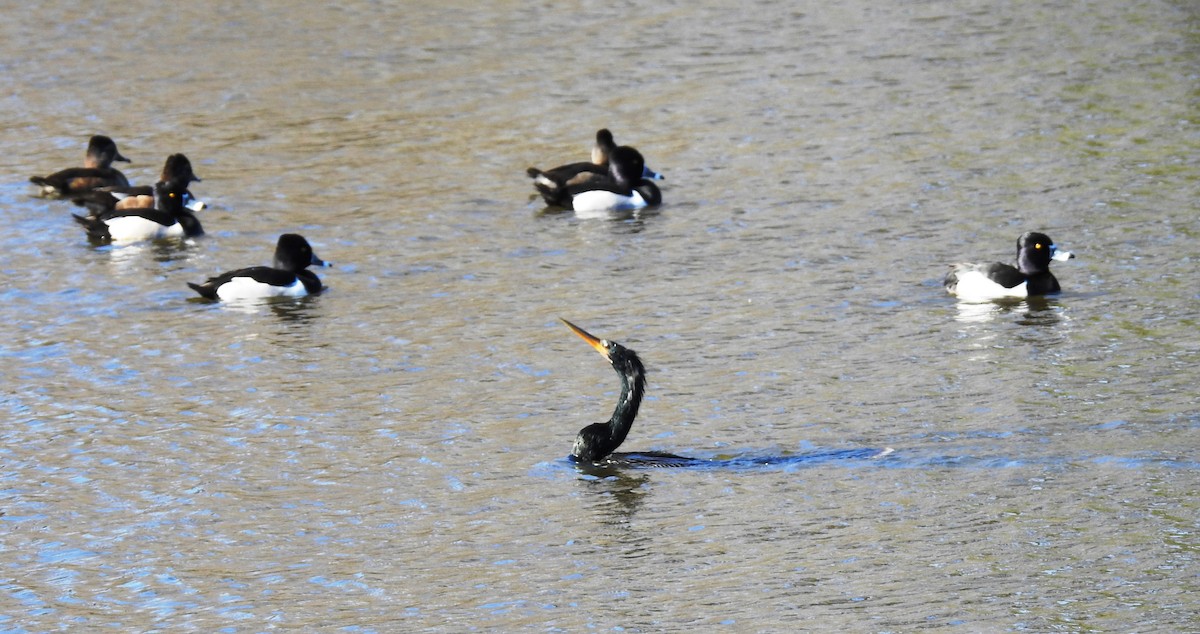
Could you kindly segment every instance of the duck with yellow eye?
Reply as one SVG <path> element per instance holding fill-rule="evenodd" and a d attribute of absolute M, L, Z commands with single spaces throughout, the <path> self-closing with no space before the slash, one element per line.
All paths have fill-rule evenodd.
<path fill-rule="evenodd" d="M 1017 243 L 1017 258 L 1015 266 L 1002 262 L 982 263 L 963 263 L 952 265 L 952 270 L 944 278 L 944 285 L 949 293 L 966 302 L 985 302 L 1002 299 L 1022 299 L 1027 297 L 1058 293 L 1061 289 L 1058 281 L 1048 268 L 1051 260 L 1064 261 L 1075 257 L 1071 252 L 1060 250 L 1046 234 L 1037 232 L 1027 232 L 1020 236 Z"/>
<path fill-rule="evenodd" d="M 72 202 L 89 210 L 89 215 L 97 216 L 117 210 L 144 208 L 154 208 L 153 186 L 109 186 L 81 193 L 72 197 Z M 201 178 L 195 174 L 188 158 L 182 153 L 171 154 L 166 160 L 158 180 L 165 182 L 175 181 L 184 185 L 184 205 L 193 211 L 200 211 L 206 207 L 205 203 L 194 198 L 188 189 L 191 182 L 202 182 Z"/>
<path fill-rule="evenodd" d="M 184 204 L 187 182 L 161 181 L 154 186 L 154 208 L 115 210 L 92 216 L 73 215 L 76 221 L 83 226 L 92 240 L 105 242 L 124 243 L 163 239 L 178 239 L 197 236 L 204 233 L 199 221 Z"/>

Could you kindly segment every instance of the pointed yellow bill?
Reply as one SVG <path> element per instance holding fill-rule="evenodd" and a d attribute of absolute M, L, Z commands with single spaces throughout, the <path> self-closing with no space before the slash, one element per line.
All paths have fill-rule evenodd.
<path fill-rule="evenodd" d="M 560 320 L 572 330 L 577 335 L 588 343 L 602 355 L 607 359 L 609 356 L 607 342 L 594 336 L 567 320 L 560 317 Z"/>

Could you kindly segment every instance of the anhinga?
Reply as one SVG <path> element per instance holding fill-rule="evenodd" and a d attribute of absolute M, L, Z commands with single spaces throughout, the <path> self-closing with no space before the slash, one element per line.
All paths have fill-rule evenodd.
<path fill-rule="evenodd" d="M 589 425 L 580 430 L 572 448 L 571 459 L 577 463 L 636 464 L 651 466 L 679 466 L 704 462 L 700 460 L 659 452 L 613 453 L 624 441 L 637 415 L 645 390 L 645 368 L 636 353 L 618 343 L 595 337 L 569 321 L 561 319 L 571 330 L 598 351 L 614 368 L 621 380 L 621 391 L 617 404 L 609 421 Z"/>
<path fill-rule="evenodd" d="M 766 465 L 812 464 L 833 460 L 856 459 L 876 459 L 892 453 L 892 448 L 879 449 L 863 448 L 826 450 L 793 455 L 737 458 L 718 460 L 699 459 L 658 452 L 613 453 L 624 441 L 637 415 L 645 389 L 645 369 L 637 354 L 618 343 L 598 338 L 565 319 L 561 319 L 570 329 L 600 353 L 614 368 L 621 380 L 621 393 L 609 421 L 588 425 L 579 431 L 573 446 L 570 458 L 575 463 L 592 467 L 626 466 L 649 467 L 672 467 L 695 466 L 718 467 L 752 467 Z"/>

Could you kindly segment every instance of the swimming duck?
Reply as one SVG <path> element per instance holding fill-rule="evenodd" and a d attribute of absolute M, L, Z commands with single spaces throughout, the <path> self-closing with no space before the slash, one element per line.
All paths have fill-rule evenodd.
<path fill-rule="evenodd" d="M 209 279 L 202 284 L 188 283 L 188 286 L 205 298 L 227 301 L 276 297 L 300 297 L 320 292 L 323 288 L 320 279 L 311 271 L 307 270 L 308 265 L 329 266 L 318 258 L 305 238 L 297 234 L 282 234 L 278 240 L 274 256 L 274 267 L 258 266 L 235 270 Z"/>
<path fill-rule="evenodd" d="M 535 186 L 548 204 L 559 206 L 579 212 L 602 212 L 636 210 L 661 204 L 661 192 L 652 181 L 643 177 L 645 166 L 643 157 L 637 150 L 629 146 L 619 146 L 611 151 L 609 158 L 609 172 L 600 178 L 574 185 L 552 185 L 535 179 Z"/>
<path fill-rule="evenodd" d="M 169 238 L 181 238 L 202 235 L 203 230 L 198 220 L 182 203 L 187 184 L 163 181 L 154 186 L 154 207 L 109 211 L 97 215 L 81 216 L 72 214 L 74 219 L 85 228 L 90 238 L 94 240 L 122 243 Z"/>
<path fill-rule="evenodd" d="M 535 180 L 535 184 L 541 184 L 551 188 L 578 185 L 607 177 L 609 162 L 609 155 L 618 147 L 611 132 L 607 129 L 602 129 L 596 132 L 596 140 L 591 153 L 591 162 L 580 162 L 563 165 L 547 170 L 531 167 L 527 169 L 527 174 Z M 665 177 L 643 165 L 642 178 L 653 180 L 663 180 Z"/>
<path fill-rule="evenodd" d="M 131 162 L 120 154 L 114 141 L 109 137 L 102 135 L 95 135 L 90 139 L 83 167 L 69 168 L 44 177 L 38 176 L 31 177 L 29 181 L 40 187 L 39 194 L 45 197 L 67 197 L 101 187 L 111 186 L 128 187 L 129 183 L 125 176 L 118 170 L 111 167 L 113 161 Z"/>
<path fill-rule="evenodd" d="M 1049 270 L 1051 260 L 1064 261 L 1075 257 L 1070 251 L 1060 251 L 1047 235 L 1039 232 L 1027 232 L 1020 236 L 1017 242 L 1017 255 L 1016 266 L 1000 262 L 984 263 L 963 263 L 952 265 L 952 270 L 945 277 L 944 284 L 948 292 L 965 301 L 986 301 L 1005 298 L 1018 298 L 1057 293 L 1061 290 L 1058 281 Z"/>
<path fill-rule="evenodd" d="M 89 215 L 95 216 L 115 210 L 147 208 L 154 208 L 153 186 L 108 186 L 84 192 L 72 198 L 72 203 L 89 208 Z M 186 156 L 180 153 L 171 155 L 166 159 L 159 178 L 159 182 L 168 182 L 174 187 L 182 187 L 185 207 L 194 211 L 199 211 L 205 207 L 204 203 L 195 199 L 188 189 L 191 182 L 203 182 L 193 171 L 192 165 Z"/>

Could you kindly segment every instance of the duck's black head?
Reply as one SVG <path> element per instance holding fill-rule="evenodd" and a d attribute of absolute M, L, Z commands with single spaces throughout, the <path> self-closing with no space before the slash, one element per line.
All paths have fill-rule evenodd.
<path fill-rule="evenodd" d="M 111 138 L 104 135 L 94 135 L 89 141 L 87 152 L 87 156 L 96 160 L 101 166 L 106 167 L 114 161 L 131 162 L 130 160 L 119 153 L 116 143 Z"/>
<path fill-rule="evenodd" d="M 1054 243 L 1046 234 L 1037 232 L 1027 232 L 1020 236 L 1017 243 L 1017 267 L 1024 275 L 1031 275 L 1048 272 L 1050 260 L 1066 260 L 1074 257 L 1073 253 L 1066 251 L 1059 251 Z"/>
<path fill-rule="evenodd" d="M 165 181 L 172 180 L 181 183 L 186 187 L 189 183 L 203 181 L 193 171 L 192 165 L 187 157 L 181 153 L 170 155 L 164 164 L 160 179 Z"/>
<path fill-rule="evenodd" d="M 279 269 L 294 272 L 298 272 L 311 265 L 318 266 L 326 266 L 326 263 L 316 256 L 312 248 L 305 238 L 297 234 L 282 234 L 278 240 L 274 257 L 274 266 Z"/>
<path fill-rule="evenodd" d="M 609 173 L 617 181 L 631 186 L 636 183 L 642 178 L 645 171 L 645 164 L 644 157 L 635 148 L 628 146 L 619 146 L 610 153 L 609 160 Z"/>
<path fill-rule="evenodd" d="M 187 189 L 187 184 L 164 180 L 156 183 L 153 189 L 154 205 L 155 209 L 178 215 L 184 212 L 184 200 Z"/>

